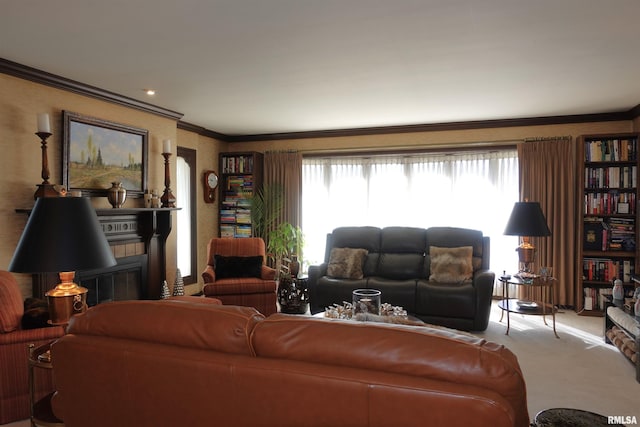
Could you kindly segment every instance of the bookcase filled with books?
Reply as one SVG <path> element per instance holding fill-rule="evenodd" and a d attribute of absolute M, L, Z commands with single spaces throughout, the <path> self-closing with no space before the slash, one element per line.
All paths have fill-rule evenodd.
<path fill-rule="evenodd" d="M 612 294 L 613 280 L 618 279 L 623 281 L 626 294 L 633 295 L 634 284 L 630 277 L 640 271 L 638 252 L 636 244 L 638 240 L 638 134 L 589 135 L 581 136 L 578 140 L 578 153 L 582 170 L 579 178 L 583 199 L 581 208 L 580 221 L 582 228 L 582 238 L 579 244 L 577 310 L 580 315 L 603 316 L 606 305 L 605 297 Z"/>
<path fill-rule="evenodd" d="M 262 185 L 263 159 L 262 153 L 254 152 L 231 152 L 229 153 L 221 153 L 219 157 L 220 163 L 220 184 L 219 231 L 220 237 L 239 238 L 252 237 L 251 200 L 256 190 Z"/>

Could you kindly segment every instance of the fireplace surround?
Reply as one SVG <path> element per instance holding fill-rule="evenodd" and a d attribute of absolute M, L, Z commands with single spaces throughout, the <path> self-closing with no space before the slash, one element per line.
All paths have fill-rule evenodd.
<path fill-rule="evenodd" d="M 172 212 L 180 208 L 122 208 L 120 209 L 96 209 L 99 220 L 117 262 L 115 266 L 109 268 L 76 272 L 75 282 L 88 289 L 87 302 L 89 306 L 108 301 L 147 299 L 160 299 L 162 283 L 166 278 L 166 241 L 172 229 Z M 44 298 L 44 294 L 57 284 L 57 273 L 33 274 L 32 295 L 36 298 Z M 18 212 L 29 213 L 28 209 L 19 209 Z"/>

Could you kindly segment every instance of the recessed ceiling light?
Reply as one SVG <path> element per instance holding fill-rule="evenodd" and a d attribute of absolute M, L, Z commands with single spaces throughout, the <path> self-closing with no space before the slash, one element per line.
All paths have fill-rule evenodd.
<path fill-rule="evenodd" d="M 152 96 L 156 94 L 155 90 L 151 89 L 144 89 L 145 93 L 150 96 Z"/>

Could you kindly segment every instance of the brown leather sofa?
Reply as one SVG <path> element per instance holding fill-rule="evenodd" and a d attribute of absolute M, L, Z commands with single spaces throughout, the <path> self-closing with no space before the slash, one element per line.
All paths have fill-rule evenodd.
<path fill-rule="evenodd" d="M 409 313 L 428 323 L 469 331 L 484 331 L 488 325 L 495 274 L 489 270 L 490 252 L 490 240 L 481 231 L 454 227 L 433 227 L 429 228 L 403 227 L 390 227 L 382 228 L 366 226 L 362 227 L 339 227 L 327 236 L 325 259 L 322 264 L 308 267 L 308 287 L 311 313 L 317 313 L 332 305 L 352 301 L 352 291 L 361 288 L 379 289 L 382 293 L 382 301 L 394 305 L 403 307 Z M 433 266 L 432 247 L 456 250 L 471 246 L 469 280 L 462 282 L 451 280 L 440 281 L 432 280 Z M 335 277 L 328 273 L 331 253 L 333 248 L 361 248 L 367 252 L 362 265 L 362 275 L 358 278 Z"/>
<path fill-rule="evenodd" d="M 187 300 L 127 301 L 101 304 L 72 319 L 67 334 L 51 346 L 57 392 L 52 401 L 54 411 L 68 427 L 161 426 L 296 426 L 529 426 L 525 385 L 516 357 L 504 347 L 475 337 L 424 327 L 357 322 L 281 314 L 265 318 L 252 308 L 205 304 Z"/>

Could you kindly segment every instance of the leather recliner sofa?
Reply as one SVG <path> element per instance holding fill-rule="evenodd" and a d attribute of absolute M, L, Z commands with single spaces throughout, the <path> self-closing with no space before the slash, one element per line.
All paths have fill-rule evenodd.
<path fill-rule="evenodd" d="M 126 301 L 100 304 L 72 318 L 66 335 L 52 345 L 52 362 L 57 391 L 52 400 L 53 411 L 68 427 L 157 426 L 279 426 L 461 426 L 526 427 L 529 423 L 524 380 L 516 356 L 503 346 L 471 336 L 427 327 L 348 321 L 280 314 L 265 318 L 253 308 L 205 304 L 188 300 Z"/>
<path fill-rule="evenodd" d="M 309 268 L 308 284 L 311 313 L 317 313 L 334 304 L 352 301 L 352 291 L 361 288 L 379 289 L 382 293 L 382 302 L 402 307 L 409 313 L 426 322 L 469 331 L 484 331 L 488 325 L 495 274 L 489 270 L 490 250 L 490 239 L 477 230 L 451 227 L 416 228 L 412 227 L 390 227 L 382 228 L 366 227 L 339 227 L 327 236 L 324 263 Z M 472 247 L 472 271 L 470 280 L 457 283 L 437 282 L 430 279 L 432 271 L 432 247 L 445 248 L 459 248 Z M 335 248 L 364 248 L 367 252 L 362 269 L 362 278 L 356 279 L 331 277 L 328 273 L 331 251 Z"/>

